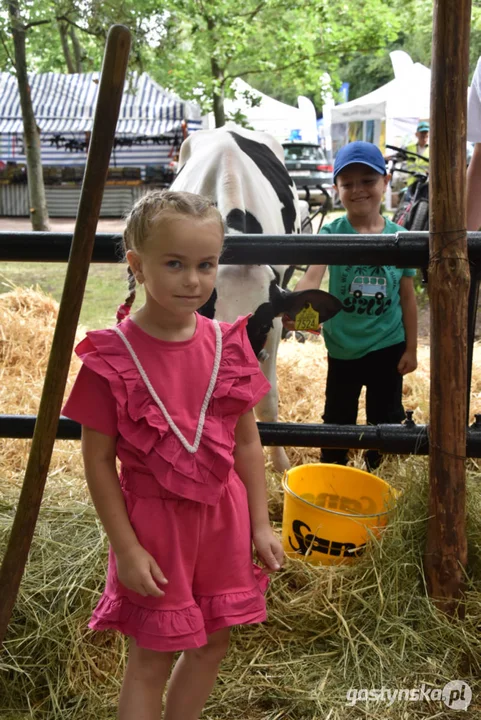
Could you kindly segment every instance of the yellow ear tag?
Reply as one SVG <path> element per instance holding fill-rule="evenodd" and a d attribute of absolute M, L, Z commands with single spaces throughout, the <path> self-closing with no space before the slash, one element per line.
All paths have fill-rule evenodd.
<path fill-rule="evenodd" d="M 312 332 L 317 333 L 319 332 L 319 313 L 315 311 L 309 302 L 306 307 L 301 310 L 295 317 L 295 330 Z"/>

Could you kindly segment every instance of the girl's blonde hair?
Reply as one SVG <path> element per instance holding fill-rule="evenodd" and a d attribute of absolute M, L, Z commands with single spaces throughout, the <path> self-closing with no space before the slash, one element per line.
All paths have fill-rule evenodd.
<path fill-rule="evenodd" d="M 221 214 L 210 200 L 200 195 L 183 191 L 153 190 L 141 197 L 134 206 L 126 219 L 126 226 L 123 233 L 123 249 L 125 257 L 128 250 L 141 252 L 149 235 L 153 223 L 174 214 L 201 219 L 217 219 L 222 233 L 224 235 L 224 224 Z M 129 293 L 124 302 L 117 310 L 117 322 L 121 322 L 129 313 L 136 296 L 136 279 L 129 265 L 127 268 Z"/>

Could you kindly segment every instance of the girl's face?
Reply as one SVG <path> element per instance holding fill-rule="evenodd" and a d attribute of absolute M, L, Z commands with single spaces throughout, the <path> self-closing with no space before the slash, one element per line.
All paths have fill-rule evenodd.
<path fill-rule="evenodd" d="M 127 258 L 137 280 L 145 285 L 147 306 L 154 312 L 164 312 L 173 317 L 179 317 L 191 314 L 205 304 L 211 295 L 215 284 L 219 259 L 224 237 L 219 220 L 215 217 L 203 219 L 173 213 L 152 224 L 149 237 L 145 239 L 141 252 L 128 251 Z"/>

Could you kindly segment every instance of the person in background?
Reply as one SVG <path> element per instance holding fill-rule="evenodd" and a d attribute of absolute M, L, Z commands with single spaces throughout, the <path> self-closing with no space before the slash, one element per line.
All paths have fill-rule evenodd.
<path fill-rule="evenodd" d="M 419 121 L 416 132 L 416 142 L 407 145 L 405 148 L 409 152 L 418 154 L 428 159 L 429 157 L 429 123 L 426 121 Z M 409 157 L 406 163 L 406 169 L 414 173 L 419 172 L 426 173 L 428 167 L 427 163 L 420 159 Z M 416 182 L 416 177 L 413 175 L 408 175 L 406 181 L 409 189 L 412 193 L 414 183 Z"/>
<path fill-rule="evenodd" d="M 328 353 L 328 368 L 324 422 L 338 424 L 355 424 L 357 420 L 358 404 L 362 387 L 366 385 L 366 415 L 368 424 L 399 423 L 406 418 L 402 402 L 403 377 L 417 368 L 417 309 L 413 281 L 415 270 L 391 266 L 347 265 L 329 266 L 329 291 L 342 302 L 343 308 L 336 316 L 323 324 L 323 334 Z M 346 213 L 321 229 L 321 233 L 345 235 L 395 233 L 404 229 L 381 215 L 381 201 L 389 179 L 381 151 L 371 143 L 356 141 L 341 148 L 336 157 L 334 167 L 334 182 Z M 297 291 L 320 287 L 326 265 L 310 266 L 296 287 Z M 348 464 L 348 449 L 322 449 L 321 462 Z M 365 456 L 368 471 L 378 467 L 383 456 L 371 449 Z M 284 320 L 285 327 L 290 327 L 288 321 Z"/>
<path fill-rule="evenodd" d="M 468 103 L 468 114 L 467 137 L 468 141 L 475 143 L 472 157 L 468 168 L 467 177 L 467 231 L 477 231 L 481 226 L 481 58 L 479 58 L 470 89 Z"/>

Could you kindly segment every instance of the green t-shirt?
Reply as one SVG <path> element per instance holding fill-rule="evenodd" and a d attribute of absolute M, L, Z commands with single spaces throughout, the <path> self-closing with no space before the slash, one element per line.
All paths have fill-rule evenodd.
<path fill-rule="evenodd" d="M 405 336 L 399 290 L 401 277 L 415 275 L 415 269 L 399 269 L 394 266 L 337 265 L 329 267 L 329 292 L 338 298 L 343 304 L 341 311 L 333 318 L 323 324 L 323 334 L 328 352 L 335 359 L 357 359 L 373 351 L 394 345 L 405 340 Z M 358 234 L 345 215 L 330 223 L 320 229 L 320 233 L 331 234 Z M 386 218 L 383 233 L 393 233 L 406 230 Z"/>

